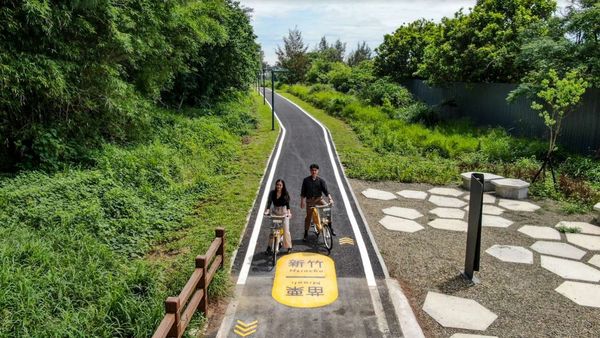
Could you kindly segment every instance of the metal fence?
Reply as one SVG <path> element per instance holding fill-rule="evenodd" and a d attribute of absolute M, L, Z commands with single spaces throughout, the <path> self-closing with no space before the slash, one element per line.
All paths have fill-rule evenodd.
<path fill-rule="evenodd" d="M 516 84 L 496 83 L 453 83 L 445 87 L 430 87 L 421 80 L 412 79 L 403 83 L 417 98 L 433 107 L 445 118 L 468 117 L 478 126 L 500 126 L 506 129 L 511 135 L 539 138 L 547 138 L 547 129 L 538 113 L 530 109 L 531 101 L 522 97 L 510 104 L 505 100 L 510 91 L 516 88 Z M 567 149 L 585 155 L 598 155 L 600 151 L 600 89 L 591 88 L 585 93 L 580 104 L 575 111 L 564 119 L 558 142 Z"/>

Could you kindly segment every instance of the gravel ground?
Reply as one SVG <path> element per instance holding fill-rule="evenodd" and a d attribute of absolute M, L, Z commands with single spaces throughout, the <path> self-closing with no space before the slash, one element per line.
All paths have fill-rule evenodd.
<path fill-rule="evenodd" d="M 506 210 L 502 216 L 515 222 L 509 228 L 497 228 L 483 227 L 482 233 L 480 271 L 475 273 L 481 283 L 469 286 L 458 275 L 464 268 L 466 233 L 434 229 L 426 224 L 437 217 L 427 212 L 437 206 L 429 202 L 402 198 L 390 201 L 369 200 L 360 193 L 368 188 L 395 192 L 406 189 L 426 191 L 434 186 L 423 184 L 407 184 L 396 182 L 369 182 L 357 180 L 350 180 L 355 193 L 366 217 L 391 276 L 399 281 L 427 337 L 449 337 L 456 332 L 505 337 L 600 337 L 600 309 L 578 305 L 554 290 L 565 280 L 540 266 L 540 254 L 534 251 L 534 265 L 502 262 L 484 251 L 494 244 L 513 245 L 530 247 L 536 240 L 516 230 L 524 225 L 530 225 L 554 227 L 559 221 L 583 221 L 594 224 L 594 215 L 560 215 L 557 203 L 548 200 L 530 201 L 542 207 L 534 212 L 517 212 Z M 484 332 L 442 327 L 422 309 L 428 291 L 437 292 L 475 300 L 499 316 Z M 426 228 L 413 234 L 387 230 L 377 222 L 384 216 L 382 209 L 393 206 L 414 208 L 426 216 L 415 220 Z M 586 250 L 586 255 L 579 261 L 587 262 L 595 253 Z M 562 242 L 566 242 L 565 235 L 561 234 Z"/>

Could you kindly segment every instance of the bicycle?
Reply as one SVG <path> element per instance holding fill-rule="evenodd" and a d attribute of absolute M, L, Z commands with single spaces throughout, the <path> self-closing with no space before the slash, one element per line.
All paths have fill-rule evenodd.
<path fill-rule="evenodd" d="M 333 242 L 331 230 L 332 220 L 332 213 L 331 215 L 332 203 L 324 205 L 320 205 L 311 207 L 312 211 L 311 223 L 311 227 L 312 231 L 317 235 L 317 244 L 319 240 L 319 235 L 322 233 L 323 243 L 329 254 L 332 250 Z"/>
<path fill-rule="evenodd" d="M 283 223 L 286 216 L 271 215 L 265 216 L 270 218 L 272 223 L 271 230 L 270 246 L 271 250 L 272 260 L 273 267 L 275 267 L 279 250 L 283 244 L 283 236 L 284 232 Z"/>

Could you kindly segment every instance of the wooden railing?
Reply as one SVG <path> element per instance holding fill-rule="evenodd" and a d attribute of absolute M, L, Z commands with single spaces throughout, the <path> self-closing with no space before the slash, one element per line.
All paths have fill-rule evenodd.
<path fill-rule="evenodd" d="M 216 272 L 224 263 L 225 231 L 223 228 L 218 228 L 214 231 L 216 236 L 205 255 L 200 255 L 195 258 L 195 270 L 181 292 L 177 297 L 168 297 L 165 303 L 165 308 L 166 314 L 154 334 L 152 338 L 163 338 L 172 337 L 181 338 L 198 306 L 205 315 L 207 314 L 208 298 L 207 289 Z"/>

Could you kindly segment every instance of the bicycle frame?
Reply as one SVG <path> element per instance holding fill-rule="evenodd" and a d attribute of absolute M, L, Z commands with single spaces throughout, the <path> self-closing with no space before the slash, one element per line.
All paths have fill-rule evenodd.
<path fill-rule="evenodd" d="M 271 215 L 267 216 L 270 218 L 272 223 L 271 230 L 271 240 L 272 260 L 273 266 L 275 266 L 277 258 L 277 254 L 279 253 L 279 246 L 282 241 L 284 232 L 283 223 L 286 216 Z"/>
<path fill-rule="evenodd" d="M 332 220 L 331 213 L 332 204 L 327 204 L 325 205 L 320 205 L 311 207 L 312 211 L 312 223 L 314 226 L 318 242 L 318 237 L 322 234 L 323 239 L 323 243 L 329 254 L 332 248 L 333 242 L 331 232 L 331 224 Z"/>

